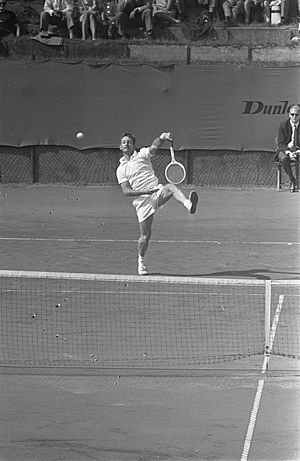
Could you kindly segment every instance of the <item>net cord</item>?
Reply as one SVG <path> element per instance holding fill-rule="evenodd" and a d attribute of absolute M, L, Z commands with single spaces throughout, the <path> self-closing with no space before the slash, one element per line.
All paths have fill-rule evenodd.
<path fill-rule="evenodd" d="M 0 270 L 0 277 L 17 277 L 51 279 L 69 279 L 91 281 L 112 281 L 125 282 L 127 281 L 139 283 L 175 283 L 179 284 L 204 285 L 208 284 L 215 285 L 246 285 L 251 286 L 256 285 L 265 286 L 267 281 L 273 286 L 287 285 L 290 286 L 300 286 L 300 280 L 272 280 L 268 281 L 259 279 L 244 279 L 192 277 L 162 276 L 145 276 L 129 275 L 107 274 L 83 273 L 56 272 L 38 271 L 27 271 L 5 270 Z"/>
<path fill-rule="evenodd" d="M 222 279 L 198 277 L 154 276 L 121 275 L 113 274 L 74 273 L 62 272 L 30 271 L 0 270 L 0 277 L 14 277 L 18 278 L 22 277 L 26 278 L 59 279 L 69 279 L 91 281 L 112 281 L 125 282 L 127 281 L 139 283 L 174 283 L 181 284 L 204 285 L 208 284 L 217 285 L 257 285 L 264 286 L 266 282 L 265 280 L 248 279 Z M 300 281 L 282 281 L 281 279 L 280 284 L 295 284 L 300 285 Z"/>

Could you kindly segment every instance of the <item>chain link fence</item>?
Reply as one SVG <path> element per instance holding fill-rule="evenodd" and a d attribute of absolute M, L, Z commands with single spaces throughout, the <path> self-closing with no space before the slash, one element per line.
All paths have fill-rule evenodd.
<path fill-rule="evenodd" d="M 5 146 L 0 146 L 0 171 L 2 183 L 30 183 L 53 184 L 88 184 L 111 185 L 117 184 L 115 173 L 121 155 L 119 149 L 93 149 L 77 150 L 71 147 L 61 146 L 31 146 L 18 148 Z M 219 150 L 185 150 L 176 152 L 177 161 L 182 162 L 186 168 L 187 172 L 185 183 L 197 186 L 216 186 L 227 187 L 254 186 L 275 187 L 277 166 L 274 160 L 274 153 L 270 152 Z M 160 181 L 165 182 L 164 171 L 170 160 L 169 150 L 160 150 L 153 160 L 154 169 Z"/>

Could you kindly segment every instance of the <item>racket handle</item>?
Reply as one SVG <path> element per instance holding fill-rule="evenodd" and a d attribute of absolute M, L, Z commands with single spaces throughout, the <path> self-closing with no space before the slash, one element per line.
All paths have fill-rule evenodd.
<path fill-rule="evenodd" d="M 175 155 L 174 150 L 173 141 L 170 141 L 170 151 L 172 160 L 175 160 Z"/>

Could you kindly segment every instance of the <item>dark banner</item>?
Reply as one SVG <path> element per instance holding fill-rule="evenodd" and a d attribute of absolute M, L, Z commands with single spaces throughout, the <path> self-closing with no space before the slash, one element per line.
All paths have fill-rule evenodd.
<path fill-rule="evenodd" d="M 138 146 L 147 145 L 164 130 L 174 132 L 176 148 L 203 149 L 273 150 L 279 123 L 286 118 L 289 106 L 299 102 L 300 67 L 281 68 L 234 66 L 223 65 L 206 68 L 194 66 L 109 65 L 105 66 L 93 66 L 82 63 L 73 64 L 52 62 L 36 63 L 21 63 L 1 62 L 0 67 L 1 98 L 0 103 L 0 145 L 21 146 L 42 144 L 49 145 L 67 145 L 79 148 L 108 147 L 118 147 L 120 135 L 125 131 L 133 132 L 137 137 Z M 80 131 L 86 135 L 78 142 L 75 134 Z"/>

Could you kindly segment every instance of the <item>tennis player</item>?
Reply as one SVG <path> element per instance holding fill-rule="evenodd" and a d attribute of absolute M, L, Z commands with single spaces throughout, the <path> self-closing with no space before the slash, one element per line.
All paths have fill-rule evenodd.
<path fill-rule="evenodd" d="M 160 184 L 155 174 L 151 161 L 151 157 L 156 154 L 157 150 L 163 145 L 164 141 L 173 141 L 173 135 L 169 132 L 163 132 L 160 136 L 153 141 L 150 147 L 142 148 L 138 152 L 136 149 L 136 141 L 135 136 L 130 133 L 125 133 L 121 136 L 120 149 L 123 154 L 116 172 L 117 179 L 125 196 L 134 198 L 133 205 L 135 207 L 140 230 L 140 237 L 138 241 L 138 275 L 148 275 L 145 257 L 150 239 L 154 213 L 160 208 L 172 197 L 179 202 L 192 214 L 196 212 L 198 197 L 197 193 L 193 191 L 189 194 L 189 199 L 173 184 L 169 184 L 164 185 Z"/>

